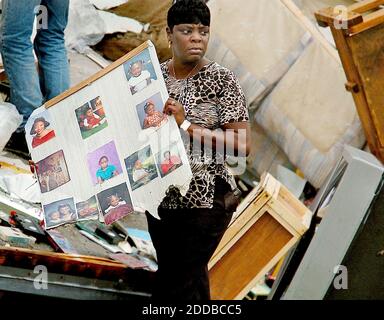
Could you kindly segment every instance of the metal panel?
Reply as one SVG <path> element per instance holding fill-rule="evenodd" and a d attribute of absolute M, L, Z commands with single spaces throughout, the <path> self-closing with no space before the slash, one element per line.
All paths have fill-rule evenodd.
<path fill-rule="evenodd" d="M 69 299 L 96 300 L 122 300 L 148 300 L 151 294 L 144 292 L 138 292 L 129 287 L 129 285 L 121 281 L 109 281 L 52 273 L 48 273 L 46 289 L 40 289 L 35 288 L 35 280 L 38 275 L 31 270 L 11 267 L 0 266 L 0 290 L 60 298 Z"/>
<path fill-rule="evenodd" d="M 369 208 L 375 196 L 383 177 L 384 168 L 373 155 L 351 147 L 346 147 L 343 153 L 343 158 L 348 164 L 344 174 L 341 179 L 327 210 L 326 214 L 319 226 L 294 277 L 283 298 L 284 300 L 297 299 L 323 299 L 335 275 L 334 268 L 340 265 L 358 229 L 366 217 Z"/>

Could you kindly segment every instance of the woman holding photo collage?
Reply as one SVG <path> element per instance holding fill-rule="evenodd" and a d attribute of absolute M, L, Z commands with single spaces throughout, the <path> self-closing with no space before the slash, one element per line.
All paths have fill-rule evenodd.
<path fill-rule="evenodd" d="M 170 190 L 158 209 L 160 221 L 147 214 L 149 230 L 157 253 L 159 267 L 152 297 L 157 300 L 209 300 L 210 296 L 207 264 L 220 241 L 230 221 L 238 202 L 236 183 L 225 165 L 225 154 L 220 145 L 225 146 L 226 150 L 234 150 L 233 155 L 246 156 L 249 152 L 249 134 L 248 113 L 244 95 L 237 79 L 231 71 L 204 57 L 208 43 L 210 31 L 210 11 L 203 0 L 179 0 L 174 3 L 168 12 L 167 21 L 167 31 L 169 43 L 173 54 L 171 59 L 163 63 L 161 67 L 170 97 L 165 104 L 163 113 L 174 116 L 186 139 L 187 151 L 193 175 L 189 190 L 185 196 L 181 196 L 176 188 Z M 193 140 L 199 142 L 212 141 L 212 149 L 207 152 L 189 142 Z M 243 139 L 238 138 L 243 134 Z"/>

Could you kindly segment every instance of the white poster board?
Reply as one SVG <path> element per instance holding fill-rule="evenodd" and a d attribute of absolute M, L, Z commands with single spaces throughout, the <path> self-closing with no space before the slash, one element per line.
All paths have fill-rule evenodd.
<path fill-rule="evenodd" d="M 148 41 L 95 75 L 50 101 L 35 111 L 30 117 L 26 126 L 26 136 L 32 159 L 37 166 L 37 173 L 47 228 L 51 228 L 66 222 L 99 217 L 107 225 L 139 208 L 147 210 L 157 218 L 157 208 L 171 185 L 177 186 L 183 196 L 188 189 L 192 175 L 187 156 L 178 127 L 173 117 L 161 113 L 168 94 L 154 46 Z"/>

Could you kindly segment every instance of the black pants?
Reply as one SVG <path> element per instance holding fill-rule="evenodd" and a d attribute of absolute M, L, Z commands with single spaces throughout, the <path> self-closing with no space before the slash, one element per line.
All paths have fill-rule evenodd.
<path fill-rule="evenodd" d="M 221 179 L 217 179 L 213 209 L 198 208 L 194 209 L 184 209 L 172 210 L 159 208 L 158 213 L 162 220 L 157 220 L 147 213 L 148 226 L 157 254 L 159 268 L 156 274 L 156 279 L 152 297 L 156 301 L 205 300 L 210 300 L 209 282 L 207 265 L 212 255 L 216 249 L 232 217 L 232 212 L 226 212 L 224 205 L 224 196 L 230 189 L 228 184 Z"/>

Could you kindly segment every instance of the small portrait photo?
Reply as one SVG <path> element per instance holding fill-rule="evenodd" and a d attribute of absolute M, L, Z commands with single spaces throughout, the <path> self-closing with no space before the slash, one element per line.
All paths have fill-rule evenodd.
<path fill-rule="evenodd" d="M 40 187 L 42 194 L 53 190 L 61 186 L 70 181 L 70 178 L 68 170 L 63 151 L 61 150 L 53 154 L 36 163 L 36 167 L 37 175 Z"/>
<path fill-rule="evenodd" d="M 108 225 L 116 221 L 133 212 L 133 207 L 129 193 L 128 188 L 126 183 L 121 184 L 101 192 L 97 194 L 97 198 L 101 208 L 105 223 Z"/>
<path fill-rule="evenodd" d="M 110 179 L 122 173 L 122 169 L 116 147 L 114 141 L 111 141 L 103 146 L 88 154 L 87 157 L 88 166 L 92 179 L 93 185 L 101 184 L 105 181 Z"/>
<path fill-rule="evenodd" d="M 102 130 L 108 126 L 108 124 L 102 102 L 100 97 L 96 97 L 75 110 L 76 116 L 81 133 L 83 140 Z"/>
<path fill-rule="evenodd" d="M 164 177 L 178 168 L 182 166 L 182 163 L 180 155 L 177 144 L 174 144 L 169 147 L 165 149 L 157 154 L 157 164 L 162 178 L 163 177 Z"/>
<path fill-rule="evenodd" d="M 32 146 L 32 148 L 36 148 L 38 146 L 50 140 L 55 137 L 55 132 L 52 126 L 52 121 L 51 116 L 48 110 L 45 111 L 35 116 L 32 116 L 28 121 L 25 127 L 28 145 Z"/>
<path fill-rule="evenodd" d="M 164 104 L 161 97 L 160 93 L 158 93 L 141 103 L 136 106 L 136 108 L 140 124 L 142 129 L 154 128 L 158 128 L 164 124 L 168 121 L 168 116 L 162 112 L 163 110 Z"/>
<path fill-rule="evenodd" d="M 72 198 L 68 198 L 66 199 L 60 200 L 43 206 L 46 230 L 47 229 L 66 223 L 73 222 L 77 220 L 77 216 L 75 208 L 74 199 Z"/>
<path fill-rule="evenodd" d="M 150 85 L 153 81 L 157 80 L 157 76 L 152 63 L 148 48 L 142 52 L 124 63 L 124 69 L 126 77 L 128 81 L 128 85 L 130 90 L 133 95 Z"/>
<path fill-rule="evenodd" d="M 99 209 L 97 201 L 96 196 L 94 196 L 89 199 L 88 200 L 76 203 L 76 208 L 79 220 L 80 219 L 89 219 L 96 218 L 98 217 L 100 212 Z"/>
<path fill-rule="evenodd" d="M 158 176 L 154 158 L 150 146 L 146 146 L 146 147 L 136 152 L 127 158 L 125 160 L 125 164 L 128 174 L 130 183 L 132 190 L 134 190 L 148 183 Z"/>

